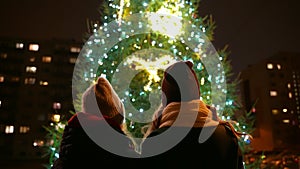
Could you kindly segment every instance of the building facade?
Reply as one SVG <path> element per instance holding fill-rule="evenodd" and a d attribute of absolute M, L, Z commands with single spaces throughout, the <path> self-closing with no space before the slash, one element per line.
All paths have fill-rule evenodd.
<path fill-rule="evenodd" d="M 248 110 L 254 105 L 255 110 L 252 114 L 256 117 L 255 126 L 254 124 L 255 130 L 253 134 L 254 139 L 252 142 L 253 149 L 257 151 L 279 151 L 289 149 L 294 149 L 299 148 L 300 138 L 300 60 L 300 53 L 278 52 L 278 53 L 249 67 L 241 72 L 241 83 L 242 99 Z"/>
<path fill-rule="evenodd" d="M 82 42 L 76 42 L 72 40 L 45 40 L 39 41 L 16 39 L 8 39 L 2 38 L 0 41 L 0 150 L 0 158 L 24 159 L 41 158 L 45 153 L 44 145 L 51 144 L 51 140 L 46 139 L 47 132 L 44 127 L 59 121 L 61 118 L 71 116 L 69 112 L 74 110 L 72 98 L 72 78 L 73 70 L 77 57 L 80 52 L 82 46 Z"/>

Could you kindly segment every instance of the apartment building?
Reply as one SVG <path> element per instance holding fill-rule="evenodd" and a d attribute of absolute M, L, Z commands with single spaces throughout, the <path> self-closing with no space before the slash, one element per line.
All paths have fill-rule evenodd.
<path fill-rule="evenodd" d="M 288 149 L 294 149 L 299 148 L 300 138 L 300 60 L 300 53 L 284 52 L 278 52 L 272 56 L 257 63 L 249 66 L 249 67 L 241 72 L 241 88 L 244 105 L 249 109 L 255 104 L 255 111 L 253 114 L 256 118 L 255 125 L 256 131 L 253 133 L 254 139 L 252 143 L 254 150 L 261 151 L 272 151 Z"/>
<path fill-rule="evenodd" d="M 80 52 L 82 46 L 82 42 L 77 42 L 73 40 L 60 40 L 56 39 L 50 40 L 37 40 L 2 38 L 0 40 L 0 150 L 0 158 L 26 159 L 39 158 L 44 155 L 45 151 L 44 146 L 47 144 L 51 144 L 51 140 L 47 140 L 45 136 L 48 133 L 43 126 L 48 126 L 64 117 L 71 115 L 69 112 L 74 110 L 72 98 L 72 78 L 73 70 L 77 57 Z"/>

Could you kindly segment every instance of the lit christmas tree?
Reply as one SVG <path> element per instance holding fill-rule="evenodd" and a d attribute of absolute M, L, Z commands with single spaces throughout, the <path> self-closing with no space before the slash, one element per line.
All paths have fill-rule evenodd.
<path fill-rule="evenodd" d="M 153 114 L 160 104 L 160 88 L 162 76 L 165 68 L 176 61 L 183 60 L 191 60 L 194 64 L 194 69 L 198 77 L 201 91 L 201 99 L 206 103 L 213 106 L 217 109 L 219 116 L 222 120 L 233 121 L 237 131 L 251 133 L 253 129 L 249 123 L 248 113 L 237 119 L 235 112 L 240 111 L 242 109 L 237 92 L 239 81 L 232 78 L 233 75 L 230 63 L 227 58 L 228 54 L 226 47 L 220 50 L 215 50 L 211 42 L 213 39 L 213 32 L 215 28 L 215 24 L 211 16 L 200 17 L 199 12 L 199 0 L 172 0 L 164 1 L 146 0 L 142 1 L 138 0 L 109 0 L 102 3 L 100 11 L 101 19 L 93 25 L 89 25 L 92 29 L 92 34 L 85 43 L 77 60 L 73 76 L 73 93 L 75 110 L 80 111 L 81 100 L 81 95 L 86 88 L 100 76 L 104 76 L 109 80 L 124 104 L 126 112 L 126 122 L 131 133 L 137 138 L 143 138 L 142 128 L 150 122 Z M 249 139 L 246 135 L 240 142 L 243 152 L 249 151 Z M 58 151 L 57 144 L 53 144 L 57 146 L 50 149 L 53 151 Z"/>

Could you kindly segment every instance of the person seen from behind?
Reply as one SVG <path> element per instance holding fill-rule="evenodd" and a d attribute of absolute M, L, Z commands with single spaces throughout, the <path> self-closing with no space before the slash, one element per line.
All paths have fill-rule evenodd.
<path fill-rule="evenodd" d="M 102 77 L 99 77 L 95 84 L 91 85 L 82 95 L 82 111 L 75 114 L 69 119 L 67 124 L 64 129 L 62 139 L 60 144 L 59 157 L 54 163 L 52 169 L 87 168 L 99 168 L 117 163 L 121 163 L 125 166 L 130 158 L 125 157 L 127 153 L 129 157 L 139 156 L 134 151 L 132 147 L 132 142 L 128 136 L 128 132 L 124 120 L 124 115 L 125 113 L 123 104 L 115 92 L 108 80 Z M 113 153 L 97 144 L 97 141 L 93 140 L 87 132 L 91 132 L 96 135 L 98 139 L 106 139 L 111 135 L 106 133 L 101 133 L 97 130 L 106 124 L 108 124 L 113 130 L 113 132 L 117 132 L 124 136 L 122 139 L 116 140 L 112 140 L 112 142 L 117 142 L 116 147 L 122 154 Z M 84 130 L 88 127 L 91 131 Z"/>
<path fill-rule="evenodd" d="M 189 61 L 179 61 L 169 66 L 165 71 L 162 81 L 162 103 L 153 116 L 153 120 L 145 133 L 144 140 L 142 147 L 142 155 L 145 159 L 145 163 L 150 166 L 165 167 L 173 166 L 176 168 L 183 168 L 187 169 L 191 168 L 204 169 L 244 169 L 243 158 L 238 142 L 241 133 L 237 132 L 230 123 L 219 119 L 215 108 L 204 103 L 200 98 L 200 89 L 197 76 L 193 68 L 193 63 Z M 159 137 L 169 130 L 179 134 L 184 131 L 188 131 L 186 135 L 175 145 L 171 148 L 163 152 L 156 155 L 151 155 L 156 148 L 161 149 L 165 143 L 161 141 L 151 142 L 149 138 Z M 179 116 L 183 119 L 188 119 L 193 116 L 195 120 L 176 120 Z M 175 139 L 169 138 L 162 138 L 167 139 L 166 143 L 170 142 Z M 202 136 L 203 143 L 200 141 Z"/>

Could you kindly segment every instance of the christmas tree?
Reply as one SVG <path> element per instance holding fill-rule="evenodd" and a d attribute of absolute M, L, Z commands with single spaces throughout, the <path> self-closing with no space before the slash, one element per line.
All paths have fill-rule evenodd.
<path fill-rule="evenodd" d="M 247 133 L 251 133 L 253 129 L 249 113 L 246 112 L 237 118 L 236 113 L 244 108 L 240 103 L 237 91 L 239 83 L 238 78 L 234 78 L 228 57 L 227 46 L 222 49 L 216 50 L 212 44 L 215 25 L 212 17 L 208 15 L 201 18 L 199 11 L 199 0 L 163 0 L 159 1 L 155 0 L 109 0 L 103 2 L 99 10 L 101 18 L 96 22 L 88 26 L 92 29 L 90 37 L 86 41 L 79 55 L 74 69 L 73 80 L 73 90 L 74 106 L 76 111 L 80 111 L 81 100 L 81 95 L 88 86 L 93 83 L 100 76 L 104 76 L 109 80 L 124 104 L 126 112 L 126 122 L 129 130 L 134 138 L 143 138 L 142 128 L 152 121 L 152 115 L 160 104 L 160 86 L 164 69 L 174 62 L 181 60 L 188 60 L 192 61 L 199 81 L 201 93 L 201 99 L 206 103 L 215 107 L 221 119 L 233 122 L 238 131 Z M 249 152 L 249 138 L 247 135 L 240 140 L 240 145 L 244 153 Z M 58 148 L 58 144 L 53 144 L 57 147 L 51 147 L 52 155 L 57 154 Z M 55 139 L 59 141 L 61 134 L 57 139 L 57 133 Z M 53 137 L 55 132 L 51 131 Z"/>

